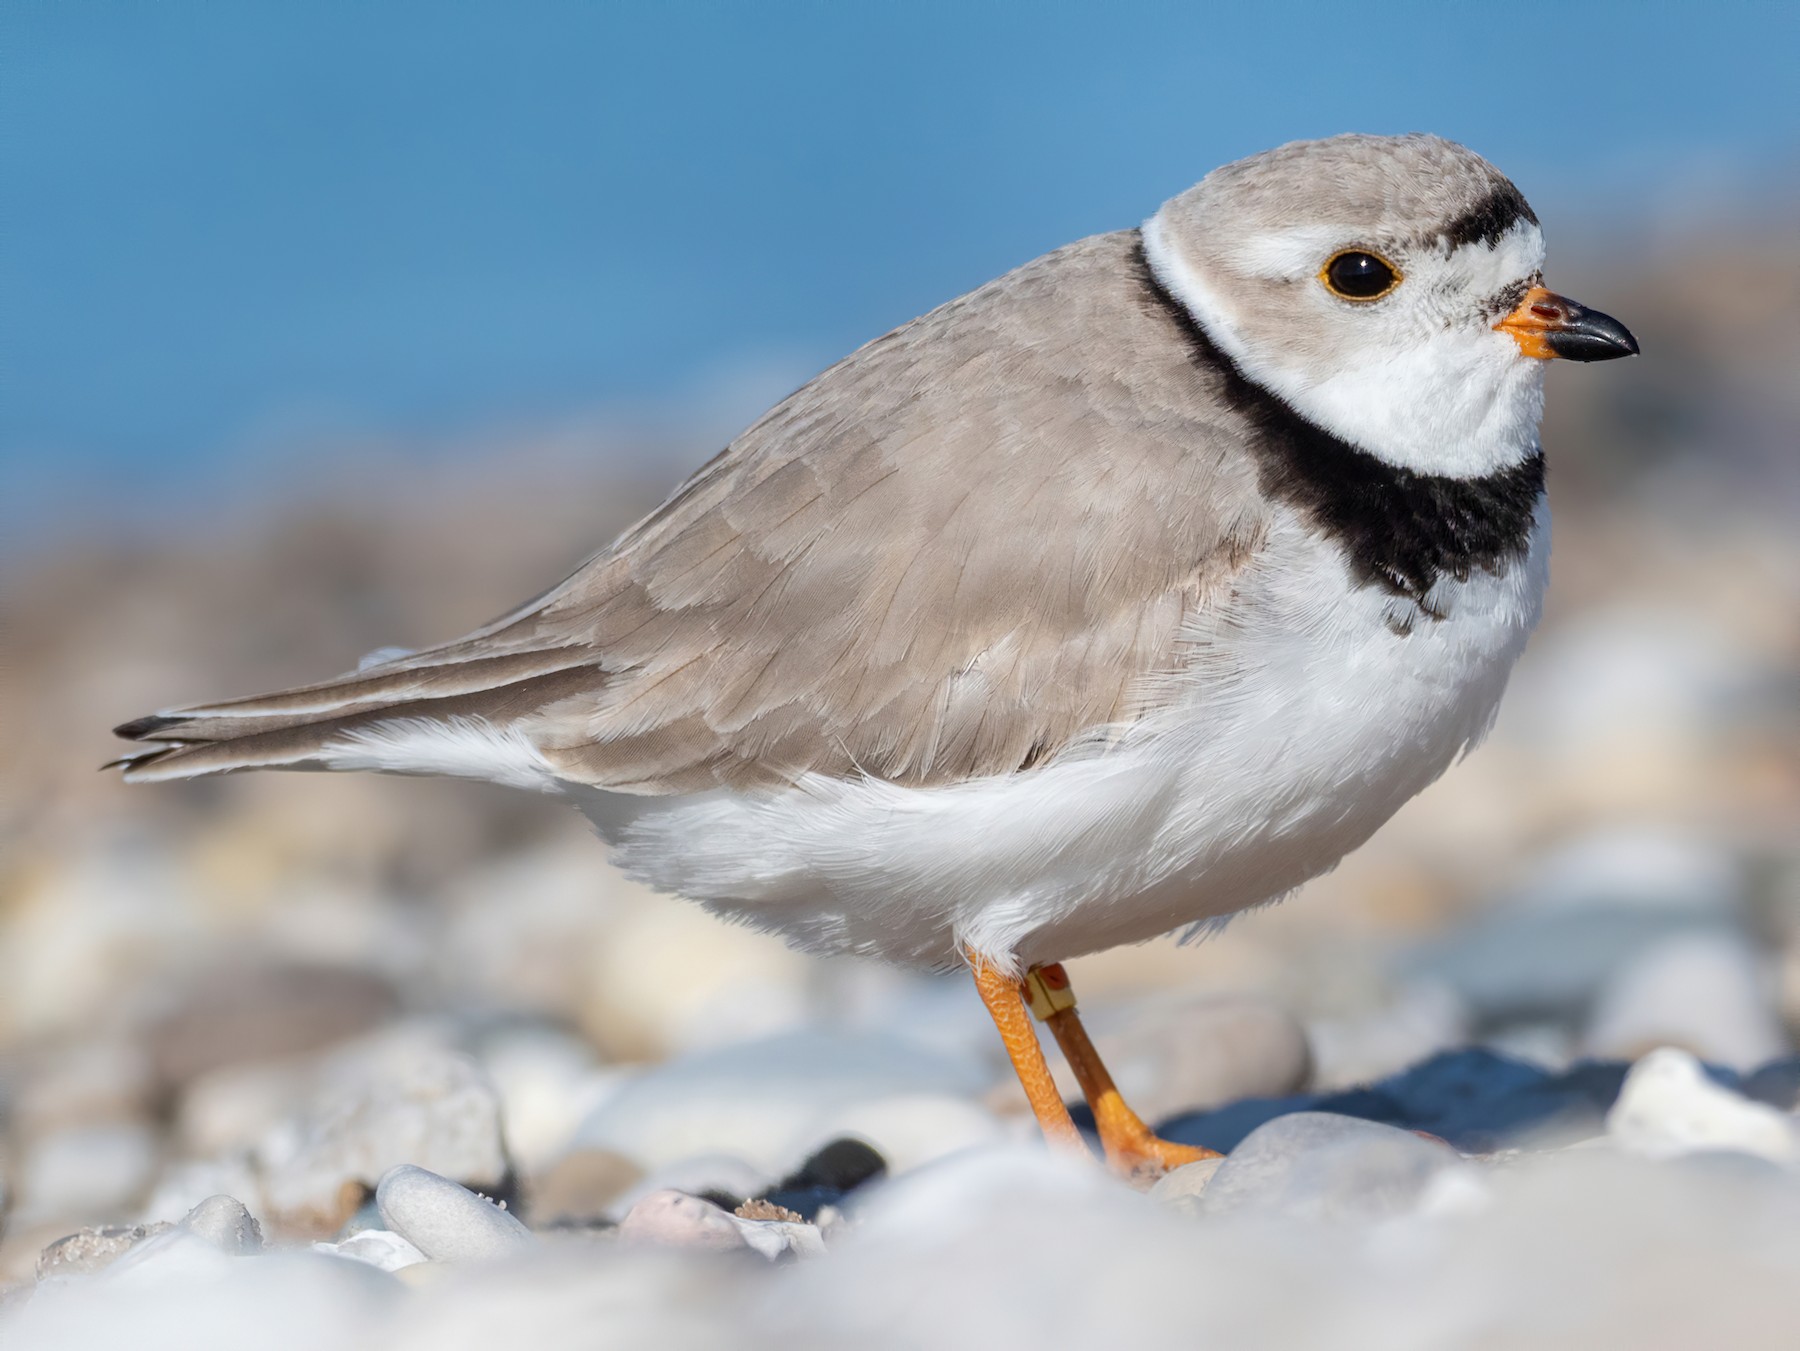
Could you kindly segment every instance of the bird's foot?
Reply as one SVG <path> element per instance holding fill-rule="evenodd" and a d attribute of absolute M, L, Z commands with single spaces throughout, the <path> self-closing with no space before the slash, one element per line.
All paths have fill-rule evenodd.
<path fill-rule="evenodd" d="M 1187 1164 L 1222 1157 L 1218 1151 L 1168 1140 L 1155 1135 L 1117 1096 L 1115 1091 L 1110 1100 L 1104 1096 L 1095 1107 L 1096 1122 L 1107 1163 L 1112 1170 L 1129 1180 L 1144 1185 L 1153 1183 L 1166 1173 Z"/>

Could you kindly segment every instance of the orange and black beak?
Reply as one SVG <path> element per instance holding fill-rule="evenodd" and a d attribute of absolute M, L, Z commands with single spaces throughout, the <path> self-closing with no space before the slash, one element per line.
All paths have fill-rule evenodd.
<path fill-rule="evenodd" d="M 1512 336 L 1525 356 L 1541 359 L 1560 358 L 1584 362 L 1602 361 L 1639 353 L 1639 345 L 1631 333 L 1618 321 L 1539 286 L 1531 287 L 1515 309 L 1494 326 Z"/>

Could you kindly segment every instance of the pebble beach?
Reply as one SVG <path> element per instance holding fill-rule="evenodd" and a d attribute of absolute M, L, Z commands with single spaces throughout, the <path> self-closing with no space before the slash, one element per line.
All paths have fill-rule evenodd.
<path fill-rule="evenodd" d="M 622 879 L 582 823 L 556 803 L 469 785 L 362 777 L 268 776 L 136 790 L 98 773 L 110 724 L 172 700 L 270 687 L 352 664 L 363 651 L 453 633 L 538 587 L 667 485 L 598 476 L 569 492 L 566 444 L 514 447 L 506 487 L 465 466 L 401 504 L 267 503 L 227 528 L 150 524 L 8 567 L 0 843 L 0 1347 L 365 1349 L 1093 1346 L 1411 1349 L 1792 1347 L 1800 1314 L 1800 542 L 1791 530 L 1793 429 L 1791 301 L 1722 276 L 1691 280 L 1715 299 L 1716 350 L 1750 350 L 1735 390 L 1710 389 L 1651 471 L 1620 458 L 1633 415 L 1663 395 L 1647 383 L 1602 396 L 1553 386 L 1545 443 L 1591 446 L 1551 488 L 1558 522 L 1551 606 L 1489 742 L 1330 876 L 1217 932 L 1071 962 L 1084 1014 L 1126 1097 L 1167 1136 L 1225 1154 L 1136 1185 L 1045 1149 L 968 979 L 808 958 Z M 527 495 L 539 518 L 470 558 L 470 520 Z M 1685 310 L 1678 282 L 1640 320 L 1647 351 Z"/>

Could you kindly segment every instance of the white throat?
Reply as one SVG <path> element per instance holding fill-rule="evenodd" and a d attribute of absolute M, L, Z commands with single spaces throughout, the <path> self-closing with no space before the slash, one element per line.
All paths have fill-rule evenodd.
<path fill-rule="evenodd" d="M 1155 277 L 1247 378 L 1283 399 L 1302 415 L 1348 442 L 1386 462 L 1426 474 L 1462 478 L 1481 477 L 1514 466 L 1536 451 L 1542 406 L 1542 362 L 1522 358 L 1509 336 L 1486 329 L 1473 331 L 1445 328 L 1399 350 L 1372 352 L 1368 361 L 1321 374 L 1300 368 L 1288 351 L 1252 351 L 1233 321 L 1230 307 L 1169 241 L 1161 211 L 1142 227 L 1145 256 Z"/>

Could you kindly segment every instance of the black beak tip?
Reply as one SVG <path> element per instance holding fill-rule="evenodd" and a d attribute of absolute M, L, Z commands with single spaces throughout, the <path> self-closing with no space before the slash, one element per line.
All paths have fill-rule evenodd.
<path fill-rule="evenodd" d="M 1640 354 L 1640 347 L 1633 334 L 1620 322 L 1597 311 L 1582 308 L 1570 316 L 1564 327 L 1548 334 L 1548 344 L 1557 357 L 1582 362 L 1602 361 Z"/>

